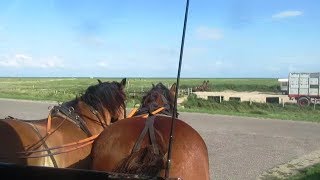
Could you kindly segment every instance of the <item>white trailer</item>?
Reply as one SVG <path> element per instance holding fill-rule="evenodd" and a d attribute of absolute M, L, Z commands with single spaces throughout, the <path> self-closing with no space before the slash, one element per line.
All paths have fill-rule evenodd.
<path fill-rule="evenodd" d="M 307 106 L 311 103 L 315 103 L 320 102 L 320 72 L 316 72 L 318 73 L 289 73 L 288 84 L 288 95 L 290 99 L 296 99 L 298 104 L 301 106 Z"/>

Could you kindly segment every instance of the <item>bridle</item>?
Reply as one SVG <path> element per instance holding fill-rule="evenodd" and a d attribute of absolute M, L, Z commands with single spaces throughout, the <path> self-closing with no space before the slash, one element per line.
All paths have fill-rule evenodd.
<path fill-rule="evenodd" d="M 160 114 L 163 115 L 171 117 L 173 115 L 171 106 L 170 106 L 169 102 L 166 98 L 162 93 L 158 93 L 158 96 L 159 94 L 164 105 L 160 106 L 154 101 L 150 103 L 146 103 L 144 102 L 138 110 L 134 108 L 130 114 L 130 117 L 135 116 L 141 116 L 146 119 L 145 121 L 145 125 L 136 142 L 131 152 L 131 154 L 132 154 L 139 151 L 141 147 L 144 137 L 148 134 L 150 139 L 154 154 L 160 155 L 160 151 L 158 145 L 156 141 L 154 122 L 155 122 L 156 115 Z M 175 117 L 179 116 L 175 113 Z M 149 104 L 146 107 L 145 104 Z M 152 96 L 152 94 L 149 95 Z"/>
<path fill-rule="evenodd" d="M 172 116 L 172 112 L 173 110 L 169 102 L 165 96 L 161 93 L 157 92 L 160 96 L 163 103 L 163 106 L 159 106 L 157 102 L 154 101 L 149 103 L 145 102 L 143 102 L 139 108 L 134 108 L 131 112 L 129 116 L 126 118 L 129 118 L 133 116 L 145 115 L 150 114 L 148 115 L 155 114 L 161 114 L 169 116 Z M 177 114 L 176 112 L 175 117 L 178 117 L 178 113 Z"/>

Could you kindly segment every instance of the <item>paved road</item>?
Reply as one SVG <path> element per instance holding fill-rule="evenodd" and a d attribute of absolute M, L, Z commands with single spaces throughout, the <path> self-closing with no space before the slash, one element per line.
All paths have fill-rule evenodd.
<path fill-rule="evenodd" d="M 192 113 L 180 113 L 180 119 L 183 119 L 200 132 L 206 143 L 209 151 L 210 161 L 210 167 L 211 179 L 225 180 L 229 179 L 233 179 L 237 180 L 241 179 L 246 180 L 255 179 L 264 171 L 270 169 L 275 166 L 289 161 L 293 159 L 320 149 L 320 124 L 314 123 L 301 122 L 277 120 L 270 120 L 242 117 L 238 117 Z M 38 119 L 46 117 L 48 113 L 48 106 L 56 103 L 38 103 L 27 101 L 15 101 L 2 99 L 0 102 L 0 118 L 4 118 L 8 115 L 28 119 Z"/>

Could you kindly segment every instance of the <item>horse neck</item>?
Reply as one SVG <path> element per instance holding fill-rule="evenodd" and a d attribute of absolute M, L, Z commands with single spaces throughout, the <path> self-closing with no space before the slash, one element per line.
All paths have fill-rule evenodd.
<path fill-rule="evenodd" d="M 75 108 L 75 110 L 84 121 L 88 128 L 88 129 L 92 135 L 95 135 L 101 133 L 103 130 L 105 125 L 101 125 L 100 120 L 104 123 L 107 122 L 105 123 L 109 124 L 111 120 L 110 114 L 109 116 L 103 115 L 102 116 L 101 112 L 95 113 L 93 111 L 94 109 L 89 105 L 84 102 L 79 100 Z"/>

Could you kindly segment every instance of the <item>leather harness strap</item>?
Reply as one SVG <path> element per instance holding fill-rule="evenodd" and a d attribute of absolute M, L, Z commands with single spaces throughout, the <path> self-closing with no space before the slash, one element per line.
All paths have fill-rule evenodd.
<path fill-rule="evenodd" d="M 144 128 L 139 136 L 137 141 L 136 142 L 132 151 L 132 153 L 136 152 L 140 150 L 141 146 L 143 140 L 146 135 L 146 134 L 149 130 L 149 135 L 151 142 L 152 148 L 153 146 L 154 153 L 158 155 L 159 153 L 159 149 L 157 144 L 156 141 L 154 127 L 154 121 L 156 116 L 152 116 L 154 115 L 150 116 L 146 119 Z"/>
<path fill-rule="evenodd" d="M 127 117 L 127 118 L 131 118 L 138 110 L 138 108 L 133 108 Z"/>
<path fill-rule="evenodd" d="M 31 125 L 32 128 L 37 136 L 39 137 L 40 141 L 42 141 L 42 144 L 47 152 L 47 153 L 49 156 L 55 168 L 59 168 L 58 167 L 57 163 L 51 151 L 46 143 L 46 142 L 42 136 L 41 135 L 39 131 L 35 126 L 33 123 L 34 122 L 26 122 L 30 125 Z"/>
<path fill-rule="evenodd" d="M 172 116 L 173 115 L 169 112 L 170 110 L 170 106 L 167 100 L 162 94 L 161 97 L 165 105 L 166 106 L 158 108 L 152 112 L 151 113 L 150 109 L 154 109 L 158 106 L 156 105 L 154 105 L 154 107 L 149 106 L 147 107 L 139 108 L 138 112 L 136 108 L 135 107 L 132 111 L 129 116 L 129 118 L 136 114 L 138 114 L 147 119 L 146 119 L 144 128 L 138 138 L 133 148 L 132 153 L 139 151 L 141 147 L 142 142 L 148 131 L 151 142 L 152 147 L 155 154 L 159 155 L 159 149 L 156 140 L 155 134 L 154 121 L 156 116 L 154 115 L 160 113 L 165 115 Z"/>
<path fill-rule="evenodd" d="M 91 112 L 97 117 L 99 121 L 101 126 L 104 128 L 106 128 L 108 126 L 107 123 L 102 121 L 101 119 L 104 119 L 100 116 L 102 115 L 96 110 L 92 107 L 90 105 Z"/>
<path fill-rule="evenodd" d="M 52 113 L 55 114 L 59 114 L 61 116 L 65 116 L 70 122 L 74 123 L 84 131 L 88 136 L 92 136 L 92 135 L 89 130 L 87 126 L 86 125 L 85 121 L 80 116 L 75 113 L 73 107 L 69 108 L 66 107 L 62 105 L 58 105 L 60 106 L 54 106 L 52 110 Z"/>

